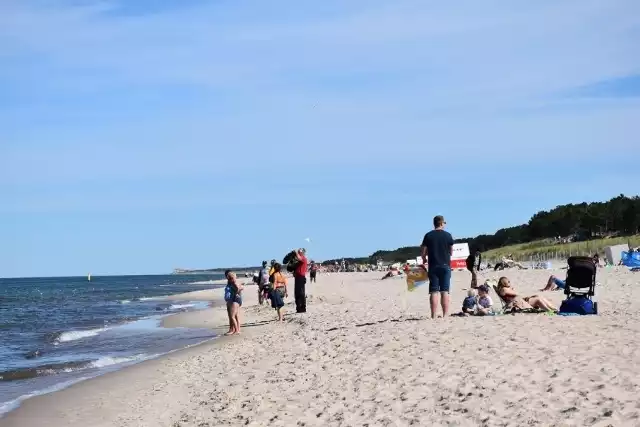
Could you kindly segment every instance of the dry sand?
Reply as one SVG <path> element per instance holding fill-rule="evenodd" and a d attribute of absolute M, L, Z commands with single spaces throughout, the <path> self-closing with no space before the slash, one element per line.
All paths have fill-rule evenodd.
<path fill-rule="evenodd" d="M 428 293 L 424 287 L 407 294 L 403 278 L 379 281 L 380 273 L 363 273 L 320 275 L 318 285 L 310 287 L 307 314 L 289 314 L 284 325 L 272 321 L 276 315 L 269 308 L 256 306 L 255 286 L 246 289 L 243 335 L 221 339 L 70 387 L 66 390 L 30 400 L 0 421 L 1 426 L 222 426 L 401 426 L 444 425 L 639 426 L 640 418 L 640 274 L 620 269 L 603 269 L 598 273 L 600 316 L 570 317 L 525 314 L 478 318 L 428 319 Z M 222 306 L 200 312 L 179 314 L 165 320 L 166 326 L 226 327 L 226 315 Z M 545 284 L 549 271 L 510 271 L 504 272 L 521 294 L 534 294 Z M 458 310 L 471 276 L 466 272 L 453 273 L 452 306 Z M 197 298 L 219 298 L 220 290 L 196 293 Z M 559 304 L 563 294 L 549 291 L 546 295 Z M 491 272 L 484 277 L 497 279 L 500 274 Z"/>

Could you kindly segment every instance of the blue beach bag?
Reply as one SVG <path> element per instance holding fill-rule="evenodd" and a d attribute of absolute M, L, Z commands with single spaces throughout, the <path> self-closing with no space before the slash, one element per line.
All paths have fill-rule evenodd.
<path fill-rule="evenodd" d="M 597 313 L 597 303 L 595 303 L 590 299 L 586 297 L 582 296 L 574 296 L 562 301 L 559 312 L 561 314 L 593 315 Z"/>

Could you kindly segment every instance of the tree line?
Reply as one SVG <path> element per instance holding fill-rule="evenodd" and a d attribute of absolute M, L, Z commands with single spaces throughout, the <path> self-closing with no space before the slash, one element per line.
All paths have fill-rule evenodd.
<path fill-rule="evenodd" d="M 582 241 L 614 235 L 633 235 L 640 232 L 640 196 L 628 197 L 622 194 L 605 202 L 598 202 L 560 205 L 548 211 L 540 211 L 533 215 L 528 223 L 498 230 L 493 234 L 484 234 L 469 238 L 456 239 L 455 243 L 468 243 L 472 251 L 478 250 L 485 251 L 511 245 L 546 239 L 565 239 L 573 241 Z M 374 263 L 378 260 L 389 262 L 403 262 L 409 259 L 414 259 L 420 255 L 420 246 L 409 246 L 391 250 L 378 250 L 368 257 L 350 258 L 343 258 L 349 263 Z M 322 264 L 331 264 L 338 260 L 327 260 Z"/>

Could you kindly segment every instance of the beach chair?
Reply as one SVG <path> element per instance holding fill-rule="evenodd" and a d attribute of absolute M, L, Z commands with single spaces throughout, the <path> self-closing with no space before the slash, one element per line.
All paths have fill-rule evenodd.
<path fill-rule="evenodd" d="M 506 313 L 507 302 L 504 300 L 503 296 L 499 293 L 497 285 L 494 285 L 492 286 L 494 291 L 498 297 L 502 305 L 502 309 L 503 313 Z"/>
<path fill-rule="evenodd" d="M 527 313 L 544 313 L 546 311 L 532 308 L 516 308 L 518 307 L 507 308 L 508 304 L 498 291 L 498 287 L 494 284 L 493 286 L 494 291 L 500 300 L 502 304 L 502 310 L 503 314 Z"/>
<path fill-rule="evenodd" d="M 596 281 L 596 265 L 591 257 L 572 256 L 567 259 L 568 266 L 565 284 L 564 293 L 567 297 L 562 303 L 560 311 L 565 312 L 583 314 L 597 314 L 597 302 L 592 301 L 595 295 Z"/>

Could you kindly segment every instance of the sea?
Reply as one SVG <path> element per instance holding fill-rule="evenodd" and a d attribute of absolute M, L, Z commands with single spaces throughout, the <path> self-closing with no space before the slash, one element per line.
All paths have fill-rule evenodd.
<path fill-rule="evenodd" d="M 162 317 L 178 312 L 208 308 L 208 302 L 171 301 L 170 295 L 218 287 L 205 282 L 224 278 L 222 274 L 201 275 L 163 275 L 90 277 L 72 277 L 0 279 L 0 417 L 19 406 L 25 399 L 58 390 L 87 379 L 215 338 L 214 332 L 206 329 L 166 328 L 160 327 Z"/>

